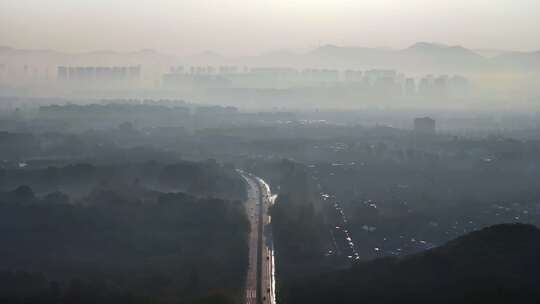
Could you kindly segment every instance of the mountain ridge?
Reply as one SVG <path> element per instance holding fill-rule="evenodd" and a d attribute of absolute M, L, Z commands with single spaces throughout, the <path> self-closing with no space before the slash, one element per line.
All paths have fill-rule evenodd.
<path fill-rule="evenodd" d="M 38 50 L 18 49 L 8 46 L 0 46 L 0 62 L 17 62 L 11 59 L 16 58 L 21 64 L 45 62 L 56 65 L 62 65 L 135 64 L 142 65 L 158 63 L 171 66 L 179 64 L 190 65 L 203 65 L 207 64 L 218 65 L 287 66 L 299 68 L 312 67 L 318 67 L 344 69 L 374 69 L 378 68 L 395 69 L 406 72 L 429 73 L 433 72 L 450 73 L 467 73 L 502 72 L 506 71 L 536 73 L 540 63 L 540 51 L 530 52 L 523 52 L 507 51 L 490 56 L 484 56 L 473 50 L 459 45 L 450 45 L 428 42 L 418 42 L 405 48 L 397 49 L 345 46 L 327 44 L 302 52 L 297 52 L 282 50 L 249 56 L 228 56 L 212 51 L 206 51 L 185 56 L 164 53 L 150 49 L 126 52 L 103 50 L 69 53 L 52 50 Z"/>
<path fill-rule="evenodd" d="M 400 258 L 384 258 L 358 263 L 349 269 L 320 275 L 292 283 L 284 294 L 291 303 L 326 303 L 330 302 L 349 303 L 367 302 L 376 303 L 394 303 L 397 298 L 403 303 L 536 303 L 540 298 L 540 292 L 537 287 L 537 283 L 540 279 L 540 229 L 532 225 L 520 224 L 500 224 L 470 233 L 455 239 L 441 246 L 423 252 Z"/>

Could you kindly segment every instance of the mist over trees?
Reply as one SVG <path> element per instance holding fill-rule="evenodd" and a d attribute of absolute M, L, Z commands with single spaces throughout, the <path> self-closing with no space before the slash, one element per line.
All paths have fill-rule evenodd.
<path fill-rule="evenodd" d="M 540 51 L 512 51 L 511 45 L 498 49 L 415 41 L 430 35 L 407 37 L 407 27 L 392 16 L 402 13 L 395 4 L 384 4 L 384 26 L 403 25 L 398 31 L 409 44 L 398 48 L 346 46 L 319 41 L 297 50 L 286 49 L 248 55 L 229 55 L 210 50 L 188 55 L 161 51 L 165 44 L 138 51 L 103 50 L 78 52 L 0 46 L 0 303 L 21 304 L 55 303 L 196 304 L 310 303 L 539 303 L 540 209 Z M 185 1 L 182 10 L 167 12 L 152 26 L 135 13 L 144 6 L 130 6 L 130 20 L 153 30 L 156 37 L 168 36 L 166 45 L 183 44 L 189 49 L 203 46 L 186 44 L 191 38 L 177 34 L 185 30 L 203 42 L 203 25 L 212 14 L 235 6 L 231 4 L 204 8 L 204 13 L 172 20 L 173 13 L 187 13 L 197 1 Z M 253 21 L 253 27 L 236 28 L 235 33 L 250 30 L 249 48 L 262 49 L 272 41 L 254 45 L 275 28 L 264 22 L 264 31 L 255 24 L 273 16 L 270 3 L 253 3 L 211 19 L 211 25 L 231 30 L 233 22 Z M 489 22 L 505 24 L 517 14 L 531 16 L 526 5 L 493 5 L 477 14 L 498 15 Z M 281 5 L 288 11 L 302 14 L 318 6 L 317 18 L 333 16 L 322 3 L 295 1 Z M 356 12 L 352 20 L 340 20 L 340 37 L 356 26 L 380 30 Z M 442 26 L 450 3 L 425 4 L 420 15 L 437 8 L 429 17 Z M 468 3 L 451 31 L 458 31 L 478 8 Z M 502 34 L 519 31 L 532 20 L 516 20 L 512 29 L 485 24 Z M 242 45 L 233 34 L 212 38 L 212 46 L 227 43 Z M 240 18 L 252 5 L 268 6 L 264 13 Z M 278 37 L 301 41 L 291 24 L 282 23 L 288 33 Z M 62 13 L 61 23 L 80 19 L 76 14 Z M 186 22 L 177 32 L 169 30 L 171 23 Z M 308 26 L 308 21 L 297 15 L 294 25 Z M 105 36 L 110 40 L 123 23 L 116 19 L 117 27 Z M 106 13 L 91 22 L 110 21 Z M 148 14 L 157 7 L 152 3 L 143 13 Z M 9 23 L 17 15 L 8 10 Z M 361 13 L 371 11 L 366 1 Z M 46 35 L 52 44 L 58 36 Z M 368 38 L 361 30 L 353 35 Z M 71 35 L 74 42 L 84 34 Z M 519 37 L 523 45 L 533 44 Z M 27 13 L 39 12 L 38 6 Z"/>
<path fill-rule="evenodd" d="M 81 165 L 59 169 L 51 168 L 29 172 L 23 176 L 2 175 L 11 182 L 34 184 L 45 192 L 54 189 L 56 185 L 72 184 L 66 192 L 78 194 L 76 199 L 58 191 L 39 196 L 29 186 L 20 186 L 13 190 L 0 193 L 1 232 L 0 269 L 17 270 L 14 274 L 4 272 L 1 276 L 9 288 L 0 296 L 8 301 L 43 301 L 53 303 L 73 301 L 72 297 L 90 303 L 123 301 L 127 303 L 152 301 L 189 300 L 204 296 L 209 290 L 224 289 L 234 298 L 240 290 L 245 270 L 246 239 L 249 228 L 241 202 L 209 197 L 217 192 L 198 186 L 183 186 L 181 178 L 175 176 L 175 169 L 183 166 L 179 164 L 163 168 L 166 181 L 179 180 L 178 186 L 200 197 L 181 192 L 162 192 L 144 187 L 146 181 L 131 174 L 137 184 L 127 185 L 109 176 L 109 182 L 103 182 L 83 196 L 80 189 L 69 191 L 78 186 L 91 184 L 93 175 L 99 175 L 100 168 Z M 202 169 L 206 165 L 194 163 L 184 168 L 183 172 Z M 51 188 L 38 182 L 51 179 L 51 174 L 55 177 Z M 210 173 L 207 181 L 220 180 L 219 173 Z M 69 177 L 76 170 L 78 181 Z M 243 187 L 231 196 L 242 195 Z M 28 286 L 28 280 L 37 286 Z"/>

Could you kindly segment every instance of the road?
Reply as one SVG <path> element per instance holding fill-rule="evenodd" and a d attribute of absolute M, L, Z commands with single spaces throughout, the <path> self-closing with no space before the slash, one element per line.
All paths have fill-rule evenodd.
<path fill-rule="evenodd" d="M 239 171 L 242 176 L 246 181 L 248 186 L 248 198 L 246 202 L 246 209 L 250 222 L 251 229 L 249 239 L 249 262 L 245 288 L 245 304 L 275 304 L 275 279 L 274 256 L 273 243 L 271 227 L 271 219 L 268 210 L 275 200 L 275 196 L 271 194 L 270 187 L 265 181 L 260 178 L 245 172 Z"/>

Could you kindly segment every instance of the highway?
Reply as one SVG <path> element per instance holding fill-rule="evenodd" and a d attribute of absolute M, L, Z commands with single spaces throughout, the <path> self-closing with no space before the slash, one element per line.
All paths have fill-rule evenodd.
<path fill-rule="evenodd" d="M 249 262 L 245 287 L 245 304 L 275 304 L 275 275 L 273 241 L 271 227 L 271 218 L 268 211 L 269 207 L 274 203 L 276 197 L 271 193 L 269 185 L 265 181 L 260 178 L 245 172 L 238 171 L 246 181 L 248 188 L 248 197 L 246 203 L 246 210 L 250 223 L 251 229 L 249 239 Z"/>

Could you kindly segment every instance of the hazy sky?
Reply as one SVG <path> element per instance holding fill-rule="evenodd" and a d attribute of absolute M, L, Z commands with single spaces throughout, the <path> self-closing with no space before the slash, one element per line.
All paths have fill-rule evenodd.
<path fill-rule="evenodd" d="M 0 44 L 21 48 L 50 48 L 69 51 L 108 49 L 125 51 L 149 48 L 181 54 L 195 53 L 204 50 L 212 50 L 231 55 L 245 55 L 280 49 L 303 50 L 327 43 L 350 46 L 369 46 L 404 47 L 418 41 L 430 41 L 476 48 L 491 48 L 525 50 L 540 50 L 540 0 L 350 0 L 121 0 L 0 0 Z"/>

